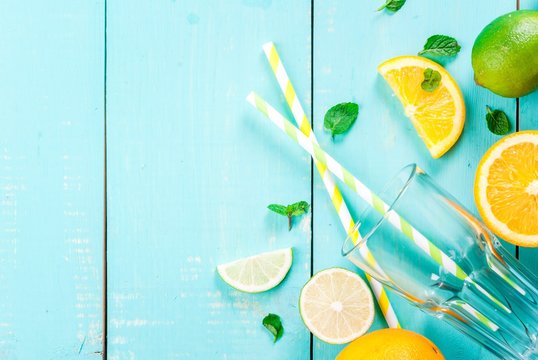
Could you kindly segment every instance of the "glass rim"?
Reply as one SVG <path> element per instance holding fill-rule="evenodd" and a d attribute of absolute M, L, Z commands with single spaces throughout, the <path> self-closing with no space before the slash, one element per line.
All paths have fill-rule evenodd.
<path fill-rule="evenodd" d="M 403 174 L 404 174 L 405 183 L 399 189 L 394 199 L 390 202 L 389 207 L 386 213 L 382 215 L 380 219 L 374 224 L 364 236 L 361 236 L 359 230 L 362 223 L 359 220 L 365 216 L 361 216 L 375 210 L 372 206 L 370 206 L 362 212 L 354 227 L 344 241 L 341 250 L 341 255 L 345 257 L 358 248 L 367 242 L 367 241 L 387 219 L 389 214 L 397 204 L 406 191 L 418 172 L 419 172 L 419 168 L 414 162 L 401 168 L 384 186 L 381 195 L 389 189 L 391 184 Z M 352 236 L 356 231 L 359 235 L 360 239 L 356 244 L 352 244 L 348 248 L 348 243 L 353 242 Z"/>

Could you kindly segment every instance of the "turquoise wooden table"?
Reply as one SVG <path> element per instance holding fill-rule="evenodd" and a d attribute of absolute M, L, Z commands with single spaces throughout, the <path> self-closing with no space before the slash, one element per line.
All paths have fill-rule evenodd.
<path fill-rule="evenodd" d="M 476 214 L 472 196 L 473 175 L 480 157 L 498 138 L 487 131 L 484 118 L 485 104 L 505 110 L 515 129 L 538 129 L 538 93 L 517 100 L 501 98 L 474 84 L 470 62 L 471 47 L 478 32 L 495 17 L 520 7 L 538 9 L 538 0 L 509 0 L 441 1 L 411 0 L 395 15 L 375 11 L 382 1 L 186 0 L 58 0 L 0 2 L 0 81 L 2 133 L 0 137 L 0 359 L 98 359 L 105 353 L 110 360 L 145 359 L 332 359 L 342 348 L 313 339 L 300 320 L 297 306 L 299 291 L 312 273 L 331 266 L 353 267 L 338 255 L 344 234 L 310 158 L 246 103 L 245 96 L 253 89 L 290 116 L 260 45 L 274 40 L 322 146 L 376 191 L 401 166 L 415 161 Z M 468 109 L 464 132 L 456 146 L 440 160 L 431 159 L 388 87 L 376 72 L 376 65 L 392 56 L 417 53 L 429 35 L 440 33 L 455 36 L 462 45 L 461 53 L 445 65 L 461 86 Z M 252 295 L 237 292 L 223 283 L 214 272 L 217 264 L 256 253 L 291 246 L 295 248 L 294 266 L 282 285 L 267 293 Z M 403 326 L 430 337 L 449 360 L 494 359 L 488 352 L 441 321 L 428 317 L 394 296 L 390 296 Z M 333 142 L 322 128 L 323 115 L 331 105 L 352 100 L 361 106 L 359 119 L 349 134 Z M 267 203 L 311 201 L 313 210 L 289 233 L 284 220 L 266 210 Z M 286 335 L 275 345 L 260 322 L 268 311 L 282 316 Z M 538 273 L 537 250 L 509 247 L 521 261 Z M 355 216 L 363 205 L 351 194 L 343 190 Z M 372 330 L 387 326 L 378 310 Z"/>

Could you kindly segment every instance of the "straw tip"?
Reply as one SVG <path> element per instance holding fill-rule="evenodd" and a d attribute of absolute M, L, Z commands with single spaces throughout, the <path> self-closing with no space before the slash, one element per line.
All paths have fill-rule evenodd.
<path fill-rule="evenodd" d="M 269 53 L 271 49 L 274 45 L 274 42 L 270 41 L 262 45 L 263 50 L 267 53 Z"/>
<path fill-rule="evenodd" d="M 249 103 L 254 104 L 255 102 L 255 94 L 252 90 L 247 96 L 246 99 Z"/>

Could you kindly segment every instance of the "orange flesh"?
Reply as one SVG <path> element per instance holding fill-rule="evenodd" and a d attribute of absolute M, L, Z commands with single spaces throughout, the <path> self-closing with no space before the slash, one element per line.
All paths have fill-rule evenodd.
<path fill-rule="evenodd" d="M 534 186 L 538 180 L 538 146 L 531 143 L 520 143 L 504 150 L 499 158 L 495 160 L 489 168 L 487 194 L 487 200 L 495 217 L 501 222 L 507 225 L 509 229 L 520 234 L 529 235 L 538 234 L 538 193 L 533 192 Z"/>
<path fill-rule="evenodd" d="M 453 98 L 445 86 L 441 83 L 437 89 L 432 92 L 425 91 L 421 88 L 421 84 L 424 79 L 424 69 L 420 67 L 411 66 L 407 66 L 399 69 L 387 72 L 386 79 L 402 103 L 406 108 L 406 115 L 412 118 L 413 123 L 418 133 L 429 148 L 440 142 L 450 134 L 454 125 L 454 118 L 456 114 L 456 106 Z"/>

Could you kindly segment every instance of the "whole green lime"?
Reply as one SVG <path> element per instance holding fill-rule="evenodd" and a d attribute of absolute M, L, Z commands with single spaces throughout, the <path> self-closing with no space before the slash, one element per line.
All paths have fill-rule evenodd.
<path fill-rule="evenodd" d="M 476 83 L 499 95 L 506 97 L 520 97 L 530 93 L 538 88 L 538 11 L 530 10 L 519 10 L 500 16 L 484 28 L 475 41 L 472 51 L 472 63 Z"/>

